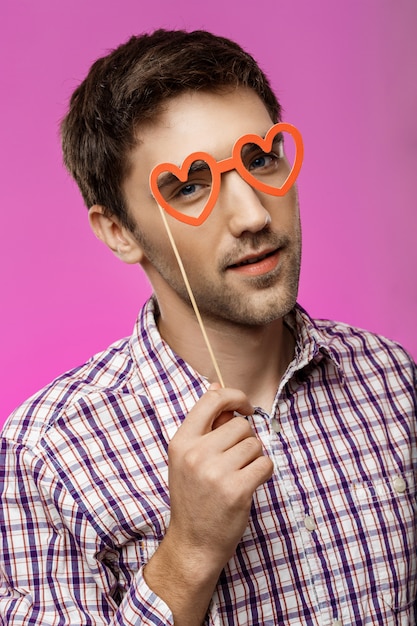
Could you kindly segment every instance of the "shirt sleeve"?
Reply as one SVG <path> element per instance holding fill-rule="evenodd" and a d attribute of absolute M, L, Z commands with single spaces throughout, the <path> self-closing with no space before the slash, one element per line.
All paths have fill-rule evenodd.
<path fill-rule="evenodd" d="M 128 589 L 120 589 L 117 577 L 117 565 L 113 568 L 99 559 L 91 556 L 100 553 L 100 540 L 86 520 L 77 504 L 69 499 L 67 491 L 39 457 L 25 446 L 2 439 L 0 455 L 0 523 L 1 533 L 0 564 L 0 623 L 5 626 L 85 626 L 89 625 L 158 626 L 173 626 L 173 617 L 167 605 L 148 588 L 143 576 L 143 569 L 139 568 Z"/>

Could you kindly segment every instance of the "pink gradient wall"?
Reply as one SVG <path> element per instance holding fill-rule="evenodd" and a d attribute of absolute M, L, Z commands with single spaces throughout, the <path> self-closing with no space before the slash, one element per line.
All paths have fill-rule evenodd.
<path fill-rule="evenodd" d="M 414 188 L 417 169 L 417 36 L 417 3 L 413 0 L 261 0 L 213 0 L 210 4 L 184 0 L 2 0 L 0 8 L 1 88 L 0 196 L 2 221 L 1 256 L 1 364 L 0 423 L 18 403 L 65 370 L 80 363 L 119 337 L 130 334 L 138 308 L 151 291 L 139 268 L 122 265 L 90 234 L 86 212 L 77 190 L 61 164 L 58 123 L 64 112 L 70 94 L 96 58 L 134 34 L 160 27 L 195 29 L 205 28 L 237 40 L 256 57 L 269 76 L 285 108 L 285 120 L 297 124 L 304 136 L 306 157 L 299 184 L 304 234 L 304 248 L 300 301 L 315 316 L 335 318 L 367 328 L 402 342 L 417 358 L 416 314 L 417 216 Z"/>

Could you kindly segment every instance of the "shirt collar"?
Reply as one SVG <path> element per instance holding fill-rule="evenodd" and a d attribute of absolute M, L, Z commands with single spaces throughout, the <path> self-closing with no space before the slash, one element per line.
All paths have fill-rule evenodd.
<path fill-rule="evenodd" d="M 312 319 L 306 311 L 297 303 L 293 310 L 284 318 L 284 322 L 289 328 L 293 334 L 296 341 L 295 356 L 292 364 L 293 368 L 293 373 L 299 371 L 308 366 L 316 365 L 324 358 L 328 358 L 334 365 L 342 380 L 344 379 L 344 374 L 338 353 L 333 348 L 329 336 L 316 321 Z"/>
<path fill-rule="evenodd" d="M 176 354 L 162 338 L 157 327 L 156 319 L 158 312 L 156 299 L 152 296 L 145 304 L 140 313 L 136 323 L 135 330 L 130 342 L 131 352 L 138 366 L 138 371 L 144 387 L 148 389 L 154 385 L 163 386 L 168 390 L 172 387 L 174 396 L 185 398 L 185 409 L 189 403 L 186 398 L 193 404 L 209 386 L 209 382 Z M 333 350 L 329 337 L 298 303 L 291 312 L 284 317 L 284 322 L 293 334 L 296 342 L 294 359 L 290 364 L 280 386 L 281 388 L 295 373 L 319 363 L 324 358 L 330 359 L 333 363 L 339 374 L 343 379 L 343 370 L 337 353 Z"/>

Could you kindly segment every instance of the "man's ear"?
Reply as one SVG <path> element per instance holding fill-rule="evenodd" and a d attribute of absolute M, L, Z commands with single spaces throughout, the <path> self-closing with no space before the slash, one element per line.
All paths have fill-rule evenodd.
<path fill-rule="evenodd" d="M 89 219 L 90 225 L 95 235 L 107 245 L 118 258 L 125 262 L 130 264 L 141 263 L 144 255 L 141 247 L 129 229 L 121 225 L 115 216 L 108 217 L 105 213 L 104 208 L 99 205 L 94 205 L 89 210 Z"/>

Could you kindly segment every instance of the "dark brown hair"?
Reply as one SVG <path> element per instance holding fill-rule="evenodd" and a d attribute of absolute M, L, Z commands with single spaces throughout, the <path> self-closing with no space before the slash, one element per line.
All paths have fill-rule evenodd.
<path fill-rule="evenodd" d="M 225 87 L 247 86 L 253 89 L 263 101 L 274 122 L 280 119 L 280 106 L 265 75 L 252 57 L 233 41 L 204 31 L 168 31 L 160 29 L 151 34 L 133 37 L 106 56 L 97 60 L 92 66 L 86 78 L 72 94 L 69 110 L 61 125 L 63 153 L 66 166 L 78 184 L 87 207 L 97 204 L 102 205 L 108 214 L 114 214 L 122 224 L 133 230 L 134 226 L 127 212 L 121 187 L 128 170 L 129 153 L 138 141 L 135 132 L 140 124 L 154 119 L 167 99 L 189 90 L 219 90 Z"/>

